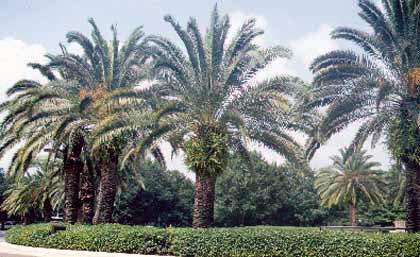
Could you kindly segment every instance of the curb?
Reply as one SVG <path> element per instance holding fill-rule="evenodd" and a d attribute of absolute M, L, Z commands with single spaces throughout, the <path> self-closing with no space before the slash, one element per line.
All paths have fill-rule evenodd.
<path fill-rule="evenodd" d="M 117 253 L 95 252 L 88 251 L 70 250 L 63 250 L 48 248 L 40 248 L 23 246 L 11 244 L 4 242 L 0 242 L 0 257 L 2 253 L 22 255 L 26 255 L 32 257 L 47 257 L 45 256 L 52 257 L 76 257 L 74 256 L 81 257 L 175 257 L 173 256 L 144 255 L 138 254 Z"/>

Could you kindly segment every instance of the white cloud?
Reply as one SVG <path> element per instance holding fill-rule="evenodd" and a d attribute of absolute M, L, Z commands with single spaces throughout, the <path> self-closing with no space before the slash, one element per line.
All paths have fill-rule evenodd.
<path fill-rule="evenodd" d="M 309 33 L 300 38 L 291 42 L 290 46 L 296 58 L 297 58 L 306 66 L 304 67 L 309 67 L 311 63 L 315 58 L 332 50 L 340 48 L 339 47 L 338 43 L 330 38 L 330 33 L 332 30 L 331 26 L 326 24 L 322 24 L 317 31 Z"/>
<path fill-rule="evenodd" d="M 42 80 L 43 78 L 39 72 L 27 66 L 28 63 L 33 62 L 37 62 L 41 63 L 46 61 L 44 56 L 47 50 L 42 45 L 36 44 L 28 44 L 20 40 L 9 38 L 0 39 L 0 55 L 2 59 L 0 63 L 0 69 L 3 73 L 0 77 L 0 100 L 4 101 L 6 96 L 5 94 L 6 90 L 19 80 L 24 79 Z"/>
<path fill-rule="evenodd" d="M 231 26 L 230 31 L 228 34 L 227 41 L 231 41 L 244 22 L 252 18 L 256 18 L 256 27 L 260 29 L 265 30 L 268 28 L 268 21 L 263 15 L 259 15 L 251 13 L 245 13 L 241 11 L 236 11 L 229 14 Z M 255 39 L 255 43 L 262 45 L 267 45 L 267 38 L 266 34 L 262 34 L 264 35 L 261 35 Z"/>
<path fill-rule="evenodd" d="M 330 157 L 334 155 L 337 155 L 340 148 L 347 147 L 352 141 L 361 123 L 354 123 L 345 129 L 341 132 L 332 136 L 329 141 L 318 149 L 311 162 L 311 166 L 314 168 L 319 168 L 331 165 L 332 163 Z M 373 150 L 371 147 L 369 139 L 365 145 L 364 149 L 368 151 L 369 154 L 373 155 L 373 160 L 380 162 L 382 164 L 382 168 L 386 168 L 390 167 L 391 163 L 391 158 L 384 144 L 377 144 Z"/>
<path fill-rule="evenodd" d="M 83 55 L 84 54 L 83 49 L 79 44 L 75 43 L 71 43 L 66 46 L 68 52 L 72 54 L 81 55 Z"/>
<path fill-rule="evenodd" d="M 279 58 L 271 63 L 265 68 L 257 73 L 255 78 L 257 82 L 264 81 L 265 79 L 273 77 L 277 75 L 290 75 L 297 76 L 299 75 L 297 71 L 292 67 L 293 61 L 288 59 L 283 58 Z"/>

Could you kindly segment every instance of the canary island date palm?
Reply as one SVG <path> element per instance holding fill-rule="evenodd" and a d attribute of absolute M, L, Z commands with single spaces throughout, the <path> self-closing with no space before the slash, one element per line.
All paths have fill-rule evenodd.
<path fill-rule="evenodd" d="M 314 74 L 314 87 L 306 107 L 308 108 L 328 106 L 325 116 L 316 128 L 316 136 L 309 141 L 307 155 L 312 156 L 315 150 L 332 135 L 338 132 L 355 121 L 363 122 L 351 147 L 359 149 L 370 135 L 374 145 L 384 135 L 389 148 L 399 161 L 405 166 L 407 178 L 407 229 L 412 232 L 420 231 L 420 131 L 417 124 L 420 99 L 420 33 L 420 8 L 418 0 L 382 0 L 381 8 L 370 0 L 359 0 L 360 16 L 371 28 L 370 32 L 344 27 L 338 28 L 332 32 L 332 39 L 342 39 L 353 42 L 361 48 L 361 52 L 350 50 L 336 50 L 321 56 L 315 60 L 311 67 Z"/>
<path fill-rule="evenodd" d="M 369 204 L 376 205 L 384 203 L 382 188 L 385 186 L 385 182 L 383 172 L 379 169 L 380 163 L 370 161 L 372 156 L 366 154 L 366 151 L 356 152 L 352 152 L 342 148 L 339 155 L 332 157 L 333 166 L 319 170 L 316 174 L 315 187 L 319 192 L 321 199 L 321 203 L 330 207 L 339 204 L 348 204 L 349 212 L 349 221 L 352 226 L 356 226 L 356 211 L 357 205 L 362 199 L 368 201 Z"/>
<path fill-rule="evenodd" d="M 146 59 L 143 54 L 141 40 L 144 34 L 141 27 L 136 28 L 121 46 L 117 37 L 117 31 L 115 26 L 111 27 L 113 38 L 109 43 L 104 39 L 93 19 L 88 20 L 93 28 L 91 39 L 78 32 L 69 32 L 67 36 L 68 42 L 76 43 L 80 45 L 83 51 L 81 55 L 66 53 L 50 57 L 51 61 L 45 66 L 52 70 L 57 69 L 65 73 L 68 78 L 76 82 L 77 87 L 73 89 L 78 93 L 80 100 L 86 108 L 86 118 L 89 122 L 89 128 L 94 128 L 96 124 L 104 120 L 109 115 L 114 115 L 105 108 L 100 108 L 108 94 L 120 89 L 137 86 L 139 81 L 144 79 L 144 73 L 143 65 Z M 96 211 L 94 217 L 94 223 L 108 223 L 112 221 L 116 191 L 117 172 L 120 147 L 123 143 L 123 138 L 116 138 L 107 144 L 102 144 L 99 151 L 91 152 L 95 165 L 95 169 L 100 177 Z"/>
<path fill-rule="evenodd" d="M 23 175 L 39 154 L 48 149 L 50 160 L 63 159 L 61 163 L 64 176 L 65 197 L 64 206 L 64 217 L 66 222 L 72 223 L 76 222 L 80 208 L 79 195 L 80 173 L 85 174 L 82 158 L 82 151 L 86 151 L 86 133 L 89 123 L 85 116 L 83 105 L 79 102 L 78 97 L 74 97 L 66 88 L 72 88 L 74 83 L 52 78 L 52 82 L 42 85 L 33 81 L 21 81 L 8 90 L 8 94 L 11 99 L 4 104 L 4 109 L 8 114 L 1 124 L 5 131 L 1 137 L 2 144 L 0 153 L 3 154 L 15 145 L 19 145 L 18 149 L 12 160 L 9 170 L 9 174 L 17 179 Z M 83 200 L 83 207 L 88 206 L 93 210 L 93 196 L 89 201 Z M 83 211 L 85 222 L 90 223 L 89 212 Z M 82 180 L 82 187 L 88 184 L 87 180 Z"/>
<path fill-rule="evenodd" d="M 141 142 L 150 142 L 158 138 L 165 138 L 176 149 L 182 149 L 185 154 L 185 161 L 196 176 L 195 183 L 195 194 L 193 216 L 193 227 L 210 227 L 213 223 L 215 185 L 216 179 L 226 166 L 231 151 L 239 152 L 249 160 L 248 150 L 250 142 L 257 142 L 281 154 L 288 160 L 307 168 L 306 160 L 299 144 L 287 134 L 287 130 L 293 127 L 289 118 L 294 93 L 303 84 L 299 79 L 289 76 L 278 76 L 261 81 L 256 80 L 256 74 L 277 58 L 291 56 L 287 49 L 278 46 L 267 48 L 263 48 L 253 42 L 263 31 L 256 28 L 254 19 L 247 20 L 229 42 L 228 37 L 230 22 L 228 16 L 220 17 L 216 6 L 211 15 L 211 21 L 206 33 L 203 37 L 195 19 L 191 18 L 186 28 L 182 28 L 171 16 L 165 16 L 165 21 L 170 23 L 185 46 L 186 53 L 170 40 L 160 36 L 146 36 L 147 46 L 146 50 L 153 58 L 152 69 L 158 83 L 154 86 L 159 95 L 167 94 L 166 99 L 178 110 L 164 120 L 169 126 L 167 130 L 158 132 Z M 134 155 L 142 151 L 142 145 L 149 145 L 142 143 L 129 153 Z"/>

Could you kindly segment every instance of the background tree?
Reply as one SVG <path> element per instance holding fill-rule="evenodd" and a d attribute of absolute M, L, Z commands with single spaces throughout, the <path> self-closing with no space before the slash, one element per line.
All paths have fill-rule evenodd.
<path fill-rule="evenodd" d="M 352 152 L 346 149 L 341 149 L 339 155 L 332 157 L 333 164 L 331 167 L 319 170 L 316 175 L 315 186 L 318 190 L 323 204 L 329 207 L 342 203 L 347 203 L 349 211 L 349 218 L 351 226 L 356 226 L 356 211 L 358 203 L 363 199 L 373 205 L 381 204 L 385 202 L 381 189 L 386 185 L 384 179 L 382 171 L 376 168 L 380 167 L 380 163 L 370 161 L 372 156 L 366 154 L 366 151 Z"/>
<path fill-rule="evenodd" d="M 305 174 L 298 170 L 292 165 L 286 165 L 279 166 L 267 163 L 260 154 L 252 151 L 251 156 L 253 163 L 253 169 L 250 168 L 246 161 L 239 155 L 234 155 L 229 162 L 227 167 L 216 183 L 215 221 L 218 226 L 248 226 L 263 225 L 286 226 L 311 226 L 324 224 L 332 216 L 327 209 L 321 208 L 319 198 L 313 184 L 313 177 Z"/>
<path fill-rule="evenodd" d="M 3 169 L 0 169 L 0 205 L 2 204 L 5 199 L 4 193 L 7 189 L 9 185 L 7 184 L 9 184 L 6 177 L 5 173 Z M 0 211 L 0 230 L 4 230 L 5 228 L 5 224 L 4 224 L 7 220 L 8 217 L 6 212 L 1 210 Z"/>
<path fill-rule="evenodd" d="M 166 227 L 170 225 L 177 226 L 191 226 L 192 218 L 191 214 L 192 212 L 194 188 L 192 182 L 178 171 L 165 171 L 158 163 L 148 160 L 143 163 L 138 172 L 145 187 L 142 187 L 132 178 L 121 192 L 116 203 L 116 210 L 114 214 L 115 220 L 120 223 L 135 225 L 149 225 Z"/>
<path fill-rule="evenodd" d="M 371 32 L 345 27 L 338 28 L 332 32 L 332 38 L 351 41 L 361 48 L 362 53 L 349 50 L 343 50 L 333 51 L 317 58 L 310 68 L 315 73 L 313 90 L 306 106 L 308 108 L 329 106 L 325 117 L 317 127 L 317 137 L 313 137 L 308 144 L 308 156 L 312 155 L 315 150 L 333 134 L 339 132 L 348 125 L 356 121 L 363 121 L 352 145 L 353 148 L 360 148 L 370 135 L 374 145 L 384 133 L 389 148 L 397 159 L 405 167 L 407 179 L 407 227 L 410 232 L 420 231 L 420 171 L 419 152 L 420 132 L 417 123 L 419 110 L 420 58 L 420 33 L 418 29 L 420 20 L 419 4 L 418 0 L 383 0 L 381 8 L 370 0 L 359 0 L 360 16 L 371 28 Z"/>

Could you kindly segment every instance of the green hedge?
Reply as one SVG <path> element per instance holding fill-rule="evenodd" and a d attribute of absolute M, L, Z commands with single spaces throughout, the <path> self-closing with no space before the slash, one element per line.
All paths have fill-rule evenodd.
<path fill-rule="evenodd" d="M 149 254 L 162 254 L 166 252 L 166 245 L 168 241 L 166 230 L 161 228 L 147 227 L 138 227 L 114 224 L 90 226 L 76 225 L 67 225 L 65 231 L 61 231 L 50 235 L 51 224 L 38 224 L 21 227 L 12 228 L 6 234 L 6 241 L 10 243 L 36 247 L 56 248 L 61 249 L 84 250 L 110 252 L 138 253 Z"/>
<path fill-rule="evenodd" d="M 420 235 L 349 232 L 320 231 L 314 228 L 255 227 L 233 228 L 196 229 L 184 228 L 157 228 L 119 225 L 115 224 L 94 226 L 68 225 L 66 230 L 50 235 L 50 225 L 42 224 L 12 228 L 6 235 L 6 242 L 30 246 L 97 251 L 134 253 L 153 254 L 165 254 L 178 256 L 219 257 L 309 256 L 420 256 Z"/>

